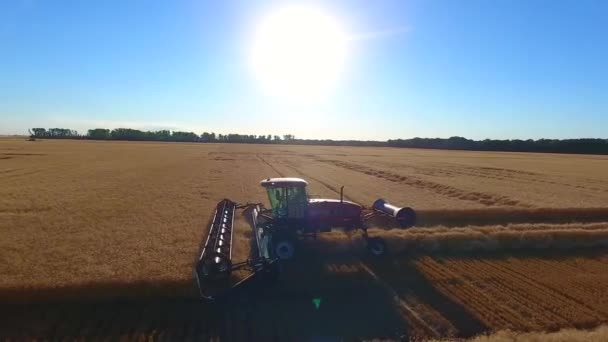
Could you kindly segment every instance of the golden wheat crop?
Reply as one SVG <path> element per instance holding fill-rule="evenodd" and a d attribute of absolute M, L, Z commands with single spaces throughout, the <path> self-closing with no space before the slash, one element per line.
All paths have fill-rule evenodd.
<path fill-rule="evenodd" d="M 226 197 L 238 202 L 267 202 L 259 181 L 268 177 L 293 176 L 308 179 L 310 195 L 337 198 L 343 184 L 346 198 L 368 206 L 380 196 L 398 205 L 409 206 L 418 210 L 419 226 L 409 230 L 397 230 L 389 221 L 375 220 L 369 233 L 386 238 L 392 259 L 386 265 L 362 262 L 363 241 L 359 235 L 348 236 L 338 232 L 326 235 L 310 247 L 318 252 L 297 267 L 305 275 L 287 271 L 286 282 L 294 289 L 310 287 L 329 292 L 336 284 L 321 285 L 328 275 L 384 283 L 378 291 L 389 291 L 408 325 L 421 327 L 421 334 L 466 336 L 491 329 L 531 330 L 590 325 L 607 320 L 606 303 L 602 290 L 608 282 L 599 270 L 606 269 L 605 251 L 608 246 L 608 157 L 513 153 L 418 150 L 414 149 L 218 144 L 158 143 L 146 142 L 34 141 L 0 139 L 0 299 L 105 298 L 143 296 L 197 296 L 191 272 L 216 202 Z M 250 235 L 247 221 L 239 215 L 234 256 L 237 261 L 247 259 Z M 460 322 L 458 317 L 469 317 L 478 323 L 470 325 Z M 590 250 L 599 255 L 579 256 L 581 250 Z M 496 306 L 508 293 L 514 300 Z M 539 279 L 522 278 L 521 273 L 538 275 Z M 570 291 L 561 293 L 555 287 L 567 287 L 573 284 Z M 514 278 L 529 286 L 514 286 Z M 523 255 L 531 250 L 542 257 Z M 489 268 L 500 269 L 488 277 Z"/>

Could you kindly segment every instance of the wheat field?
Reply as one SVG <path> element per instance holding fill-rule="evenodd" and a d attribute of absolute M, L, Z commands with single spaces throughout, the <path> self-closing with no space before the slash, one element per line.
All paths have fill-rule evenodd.
<path fill-rule="evenodd" d="M 325 320 L 339 312 L 345 315 L 344 322 L 318 326 L 321 333 L 364 338 L 388 337 L 383 331 L 407 330 L 409 335 L 435 338 L 466 337 L 499 330 L 536 331 L 594 327 L 608 320 L 608 194 L 608 156 L 422 150 L 386 148 L 267 145 L 68 141 L 30 141 L 0 138 L 0 300 L 17 304 L 64 300 L 107 300 L 140 298 L 196 298 L 192 269 L 216 203 L 225 197 L 238 202 L 267 202 L 259 181 L 269 177 L 301 177 L 309 181 L 309 192 L 316 196 L 337 198 L 342 185 L 347 199 L 369 206 L 379 197 L 417 210 L 420 224 L 409 230 L 400 230 L 379 219 L 371 232 L 387 239 L 391 259 L 382 263 L 365 259 L 362 237 L 333 231 L 309 246 L 306 260 L 299 260 L 286 274 L 276 294 L 274 312 L 262 307 L 252 311 L 246 325 L 261 326 L 255 317 L 269 313 L 274 319 L 272 326 L 288 326 L 284 338 L 304 328 L 282 317 L 296 307 L 301 307 L 303 321 L 318 319 L 306 310 L 310 304 L 291 299 L 294 292 L 334 298 Z M 235 258 L 247 258 L 249 231 L 245 221 L 239 217 Z M 351 290 L 336 294 L 335 288 L 368 292 L 370 297 L 353 307 Z"/>

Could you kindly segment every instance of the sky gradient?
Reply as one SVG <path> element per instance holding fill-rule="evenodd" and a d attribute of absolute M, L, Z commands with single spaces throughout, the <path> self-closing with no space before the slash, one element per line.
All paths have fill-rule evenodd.
<path fill-rule="evenodd" d="M 79 1 L 5 0 L 0 2 L 0 134 L 25 134 L 28 127 L 59 127 L 76 129 L 125 127 L 149 130 L 162 129 L 252 134 L 293 134 L 301 138 L 374 139 L 462 136 L 475 139 L 500 139 L 608 137 L 608 1 L 481 0 L 405 1 L 309 1 L 305 3 L 330 15 L 350 37 L 343 70 L 332 91 L 313 101 L 291 102 L 265 94 L 250 67 L 253 33 L 265 14 L 295 1 L 157 1 L 129 0 Z"/>

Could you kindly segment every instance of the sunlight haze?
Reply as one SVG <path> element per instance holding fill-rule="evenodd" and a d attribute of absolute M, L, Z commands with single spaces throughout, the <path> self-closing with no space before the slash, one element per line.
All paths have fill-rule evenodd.
<path fill-rule="evenodd" d="M 605 137 L 608 124 L 608 23 L 608 2 L 591 0 L 577 1 L 351 1 L 69 1 L 9 0 L 0 2 L 0 134 L 26 134 L 31 127 L 66 127 L 86 133 L 86 129 L 126 127 L 145 130 L 167 129 L 201 132 L 256 134 L 293 134 L 298 138 L 373 139 L 462 136 L 474 139 L 515 139 Z"/>

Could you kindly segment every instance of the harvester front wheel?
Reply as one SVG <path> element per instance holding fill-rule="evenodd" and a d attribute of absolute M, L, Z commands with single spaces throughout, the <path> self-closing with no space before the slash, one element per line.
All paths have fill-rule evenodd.
<path fill-rule="evenodd" d="M 387 251 L 386 244 L 382 238 L 378 237 L 369 237 L 371 238 L 367 238 L 367 249 L 370 254 L 375 257 L 379 257 L 385 255 Z"/>
<path fill-rule="evenodd" d="M 290 260 L 294 258 L 295 254 L 295 239 L 287 234 L 279 234 L 274 236 L 273 237 L 273 242 L 274 252 L 276 256 L 281 260 Z"/>

